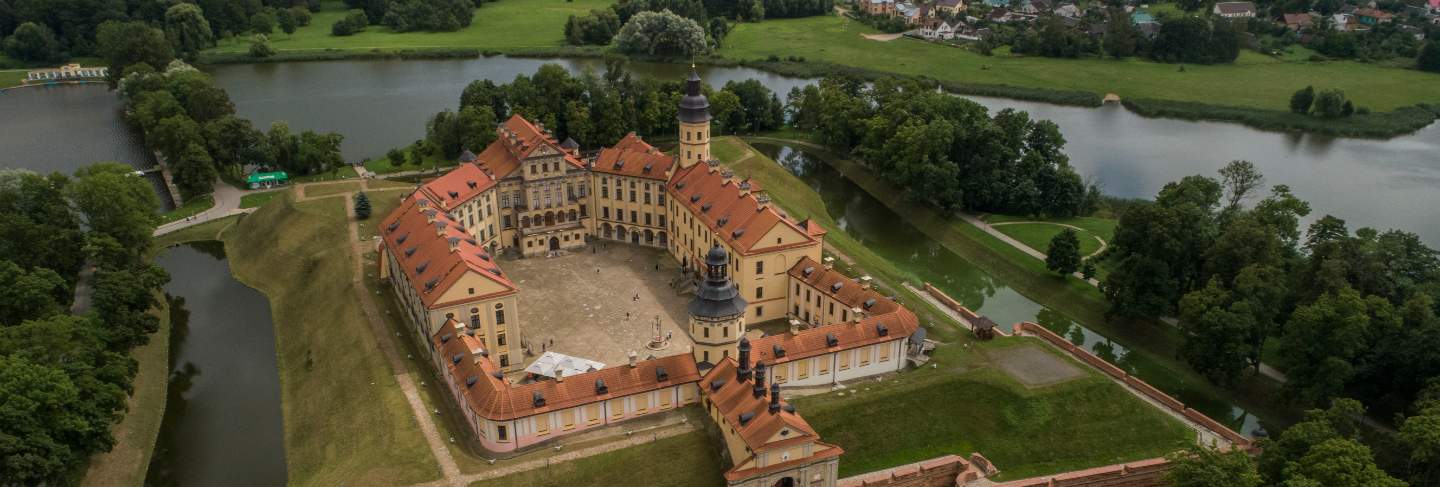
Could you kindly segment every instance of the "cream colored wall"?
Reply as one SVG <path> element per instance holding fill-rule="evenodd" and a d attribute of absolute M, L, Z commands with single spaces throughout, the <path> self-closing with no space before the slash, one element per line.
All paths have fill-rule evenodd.
<path fill-rule="evenodd" d="M 809 323 L 813 326 L 828 325 L 853 320 L 855 316 L 850 307 L 817 288 L 802 280 L 786 275 L 790 284 L 788 288 L 786 313 L 795 319 Z M 815 272 L 823 272 L 824 268 L 817 268 Z M 854 283 L 845 283 L 850 286 L 858 285 Z"/>
<path fill-rule="evenodd" d="M 708 122 L 698 123 L 690 123 L 680 122 L 679 127 L 679 146 L 677 153 L 681 162 L 681 167 L 689 167 L 697 163 L 701 163 L 710 159 L 710 128 Z"/>
<path fill-rule="evenodd" d="M 506 357 L 505 370 L 514 370 L 523 366 L 522 333 L 523 327 L 519 320 L 518 293 L 505 296 L 449 306 L 432 310 L 428 313 L 429 319 L 427 338 L 434 335 L 439 326 L 445 323 L 449 314 L 453 314 L 456 320 L 468 326 L 470 322 L 471 310 L 477 308 L 481 326 L 477 332 L 477 337 L 483 339 L 487 349 L 491 354 L 491 358 L 498 366 L 501 362 L 501 355 Z M 497 324 L 495 304 L 501 305 L 505 316 L 505 324 Z M 499 345 L 499 338 L 503 333 L 506 345 Z"/>
<path fill-rule="evenodd" d="M 812 245 L 784 250 L 737 257 L 735 261 L 735 276 L 743 297 L 747 299 L 747 319 L 751 324 L 785 317 L 788 313 L 787 309 L 788 295 L 790 290 L 788 270 L 796 262 L 807 256 L 818 261 L 821 253 L 821 244 L 817 241 Z M 763 272 L 756 273 L 756 262 L 763 262 Z M 775 242 L 773 238 L 760 242 L 768 243 Z M 763 292 L 759 293 L 757 298 L 757 288 L 763 288 Z M 787 228 L 787 232 L 794 233 Z"/>
<path fill-rule="evenodd" d="M 627 233 L 638 228 L 641 232 L 640 244 L 646 244 L 642 232 L 647 228 L 656 233 L 653 245 L 660 246 L 658 232 L 667 232 L 667 245 L 669 240 L 669 224 L 670 216 L 667 210 L 669 199 L 664 182 L 650 179 L 615 175 L 597 172 L 593 174 L 593 206 L 592 213 L 596 220 L 594 234 L 604 239 L 603 224 L 608 222 L 613 227 L 620 225 L 627 229 Z M 623 188 L 622 198 L 617 198 L 616 188 Z M 635 202 L 630 201 L 632 183 L 634 187 Z M 612 231 L 611 239 L 618 240 L 618 232 Z M 650 204 L 645 204 L 645 196 L 648 192 L 650 196 Z M 630 219 L 631 211 L 635 212 L 635 222 Z M 646 224 L 646 213 L 650 214 L 650 223 Z M 626 243 L 631 241 L 627 234 Z"/>

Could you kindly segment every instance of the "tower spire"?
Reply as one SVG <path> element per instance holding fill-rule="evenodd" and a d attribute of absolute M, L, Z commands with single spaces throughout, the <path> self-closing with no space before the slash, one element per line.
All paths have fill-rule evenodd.
<path fill-rule="evenodd" d="M 696 66 L 692 63 L 686 82 L 685 94 L 679 102 L 678 111 L 680 151 L 679 152 L 681 168 L 688 168 L 697 163 L 708 160 L 710 156 L 710 117 L 708 100 L 703 93 L 703 85 Z"/>

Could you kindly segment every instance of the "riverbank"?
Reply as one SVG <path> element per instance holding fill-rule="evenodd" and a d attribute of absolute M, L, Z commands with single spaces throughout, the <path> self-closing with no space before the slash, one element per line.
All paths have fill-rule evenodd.
<path fill-rule="evenodd" d="M 1233 389 L 1222 389 L 1206 381 L 1177 358 L 1181 337 L 1174 327 L 1148 322 L 1125 323 L 1111 322 L 1104 317 L 1108 304 L 1098 289 L 1077 279 L 1058 277 L 1044 267 L 1044 263 L 966 223 L 948 218 L 927 207 L 906 202 L 900 196 L 903 192 L 876 178 L 860 164 L 808 142 L 747 136 L 745 140 L 796 144 L 817 155 L 845 176 L 939 244 L 1026 297 L 1048 308 L 1036 320 L 1062 335 L 1069 333 L 1067 318 L 1106 337 L 1129 350 L 1123 364 L 1134 369 L 1133 373 L 1188 404 L 1211 404 L 1211 415 L 1223 421 L 1231 419 L 1214 412 L 1216 400 L 1242 407 L 1255 414 L 1268 425 L 1287 425 L 1298 418 L 1299 412 L 1279 402 L 1279 384 L 1262 377 L 1248 377 Z M 785 172 L 779 165 L 770 164 L 778 171 Z"/>
<path fill-rule="evenodd" d="M 166 407 L 168 385 L 171 324 L 171 310 L 169 300 L 161 296 L 160 305 L 151 311 L 159 320 L 158 330 L 150 335 L 149 342 L 133 351 L 131 356 L 136 362 L 138 370 L 132 384 L 133 391 L 127 401 L 127 409 L 122 420 L 114 425 L 111 430 L 116 442 L 110 451 L 92 457 L 79 485 L 83 487 L 126 487 L 142 485 L 152 456 Z"/>
<path fill-rule="evenodd" d="M 722 66 L 743 65 L 787 76 L 817 78 L 841 73 L 871 80 L 887 76 L 911 76 L 939 84 L 952 93 L 1091 107 L 1101 105 L 1104 94 L 1115 93 L 1138 115 L 1238 123 L 1262 130 L 1311 133 L 1350 137 L 1387 138 L 1414 132 L 1440 117 L 1440 108 L 1417 105 L 1440 104 L 1440 76 L 1411 69 L 1392 68 L 1348 61 L 1315 62 L 1281 59 L 1246 50 L 1235 63 L 1223 65 L 1172 65 L 1137 59 L 1066 59 L 1004 55 L 985 56 L 963 49 L 906 38 L 877 43 L 863 36 L 877 32 L 864 24 L 834 15 L 735 24 L 717 53 L 687 61 Z M 607 46 L 568 46 L 562 29 L 569 16 L 609 7 L 610 0 L 534 1 L 500 0 L 475 10 L 471 26 L 454 32 L 395 32 L 382 25 L 348 37 L 331 36 L 329 27 L 346 13 L 343 2 L 326 1 L 311 23 L 292 34 L 272 34 L 270 44 L 278 54 L 265 58 L 250 57 L 248 36 L 227 37 L 200 55 L 200 64 L 257 63 L 334 60 L 417 59 L 472 59 L 497 55 L 546 58 L 620 55 Z M 1306 85 L 1345 90 L 1357 107 L 1368 107 L 1373 113 L 1332 120 L 1288 113 L 1290 94 Z"/>

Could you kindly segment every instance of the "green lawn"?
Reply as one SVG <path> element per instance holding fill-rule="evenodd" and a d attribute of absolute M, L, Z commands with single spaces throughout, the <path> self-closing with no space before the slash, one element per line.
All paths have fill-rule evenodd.
<path fill-rule="evenodd" d="M 1002 471 L 1002 479 L 1016 479 L 1161 456 L 1194 439 L 1194 433 L 1182 423 L 1135 396 L 1116 383 L 1033 338 L 1002 338 L 968 347 L 949 345 L 937 348 L 931 361 L 939 366 L 916 369 L 880 383 L 855 384 L 842 396 L 832 392 L 791 400 L 825 441 L 837 444 L 847 450 L 840 464 L 840 475 L 844 477 L 951 454 L 966 456 L 975 451 L 984 455 Z M 1021 346 L 1038 347 L 1086 372 L 1083 377 L 1048 386 L 1027 388 L 990 363 L 988 356 Z"/>
<path fill-rule="evenodd" d="M 242 196 L 239 207 L 243 209 L 246 208 L 257 208 L 264 205 L 272 199 L 288 191 L 289 190 L 277 190 L 279 191 L 256 192 L 248 193 Z"/>
<path fill-rule="evenodd" d="M 1063 225 L 1078 226 L 1077 235 L 1080 241 L 1080 254 L 1085 257 L 1101 249 L 1101 243 L 1096 237 L 1108 243 L 1112 239 L 1117 220 L 1113 219 L 1092 217 L 1048 218 L 1036 218 L 1021 216 L 990 214 L 982 218 L 1001 232 L 1020 241 L 1035 250 L 1046 252 L 1052 238 L 1064 229 Z"/>
<path fill-rule="evenodd" d="M 704 430 L 700 430 L 660 440 L 568 462 L 554 464 L 544 468 L 473 483 L 471 487 L 567 487 L 581 485 L 609 486 L 632 485 L 724 486 L 723 474 L 725 467 L 720 460 L 719 442 Z"/>
<path fill-rule="evenodd" d="M 724 162 L 740 176 L 756 178 L 779 206 L 795 219 L 814 218 L 822 228 L 835 229 L 841 228 L 829 214 L 822 199 L 814 190 L 766 156 L 735 137 L 728 136 L 711 139 L 713 155 Z M 911 291 L 901 286 L 902 281 L 920 287 L 920 281 L 874 253 L 845 232 L 831 230 L 825 237 L 826 245 L 837 250 L 878 281 L 877 285 L 890 295 L 897 296 L 918 315 L 923 323 L 941 325 L 929 327 L 931 333 L 941 340 L 967 339 L 968 335 L 960 332 L 957 324 L 945 314 Z M 748 158 L 737 163 L 747 152 L 752 155 Z"/>
<path fill-rule="evenodd" d="M 1288 110 L 1288 99 L 1294 91 L 1307 85 L 1343 89 L 1357 105 L 1385 111 L 1422 102 L 1440 102 L 1440 75 L 1405 69 L 1393 69 L 1353 62 L 1302 63 L 1284 62 L 1246 49 L 1234 65 L 1185 65 L 1182 72 L 1177 65 L 1153 63 L 1142 60 L 1063 59 L 1001 55 L 986 57 L 969 51 L 906 38 L 888 42 L 870 41 L 860 35 L 876 31 L 856 21 L 824 16 L 736 24 L 718 53 L 729 59 L 761 60 L 771 56 L 803 56 L 808 61 L 820 61 L 951 81 L 1119 94 L 1122 98 L 1150 98 L 1280 110 Z"/>
<path fill-rule="evenodd" d="M 928 207 L 889 196 L 903 194 L 900 190 L 874 177 L 870 171 L 859 163 L 814 146 L 806 148 L 813 153 L 827 156 L 827 162 L 939 244 L 978 267 L 998 281 L 1047 308 L 1037 315 L 1036 321 L 1063 332 L 1070 319 L 1107 337 L 1130 351 L 1121 364 L 1139 377 L 1223 422 L 1230 411 L 1228 404 L 1238 405 L 1257 415 L 1273 426 L 1286 425 L 1298 418 L 1299 411 L 1279 399 L 1278 384 L 1265 378 L 1247 377 L 1234 389 L 1223 389 L 1204 380 L 1177 356 L 1182 337 L 1175 328 L 1156 322 L 1115 322 L 1106 318 L 1108 303 L 1097 288 L 1072 277 L 1060 277 L 1047 270 L 1043 262 L 965 222 L 943 215 Z M 828 242 L 844 242 L 842 232 L 832 232 L 826 237 Z M 771 161 L 767 166 L 784 175 L 790 174 Z M 813 195 L 807 187 L 795 180 L 798 187 Z M 783 207 L 787 197 L 776 194 Z M 773 191 L 776 185 L 770 184 L 765 189 Z"/>
<path fill-rule="evenodd" d="M 563 28 L 570 15 L 586 15 L 590 9 L 604 9 L 612 2 L 608 0 L 498 0 L 474 11 L 472 25 L 456 32 L 420 32 L 398 33 L 384 26 L 371 26 L 363 32 L 347 37 L 331 36 L 331 26 L 346 14 L 343 2 L 330 1 L 324 2 L 322 11 L 314 14 L 310 25 L 299 29 L 293 34 L 276 33 L 270 36 L 271 46 L 279 51 L 336 49 L 349 50 L 385 50 L 439 48 L 472 48 L 484 50 L 497 50 L 560 47 L 565 45 Z M 249 36 L 235 36 L 221 41 L 208 52 L 249 52 Z"/>
<path fill-rule="evenodd" d="M 357 191 L 360 187 L 360 181 L 348 182 L 325 184 L 315 184 L 307 185 L 303 188 L 304 194 L 307 198 L 314 198 Z"/>
<path fill-rule="evenodd" d="M 342 198 L 294 203 L 291 191 L 287 191 L 242 220 L 224 236 L 232 270 L 240 281 L 265 293 L 269 297 L 276 331 L 276 350 L 280 372 L 288 476 L 291 485 L 405 485 L 439 479 L 440 472 L 417 424 L 372 331 L 355 300 L 358 291 L 352 279 L 353 264 L 348 246 L 347 219 Z"/>
<path fill-rule="evenodd" d="M 201 213 L 214 207 L 213 195 L 204 195 L 199 197 L 193 198 L 174 210 L 160 214 L 159 217 L 161 224 L 167 223 L 183 219 Z"/>

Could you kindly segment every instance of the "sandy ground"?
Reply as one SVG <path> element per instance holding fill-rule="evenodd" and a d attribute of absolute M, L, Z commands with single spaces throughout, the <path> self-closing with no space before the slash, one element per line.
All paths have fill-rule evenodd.
<path fill-rule="evenodd" d="M 898 33 L 893 34 L 862 34 L 862 38 L 863 37 L 870 40 L 886 42 L 894 40 L 900 38 L 904 34 Z"/>
<path fill-rule="evenodd" d="M 1083 370 L 1037 346 L 1026 346 L 1008 348 L 998 353 L 987 354 L 995 364 L 1022 384 L 1031 387 L 1055 384 L 1084 376 Z"/>
<path fill-rule="evenodd" d="M 684 328 L 689 319 L 686 310 L 690 297 L 680 295 L 670 288 L 669 282 L 679 275 L 678 266 L 660 249 L 604 241 L 562 256 L 506 260 L 500 263 L 521 290 L 519 299 L 525 339 L 534 353 L 526 359 L 526 366 L 546 350 L 606 363 L 607 368 L 628 363 L 628 352 L 635 351 L 640 359 L 690 352 L 693 344 Z M 673 338 L 664 350 L 647 349 L 658 320 L 662 335 L 668 334 Z"/>

